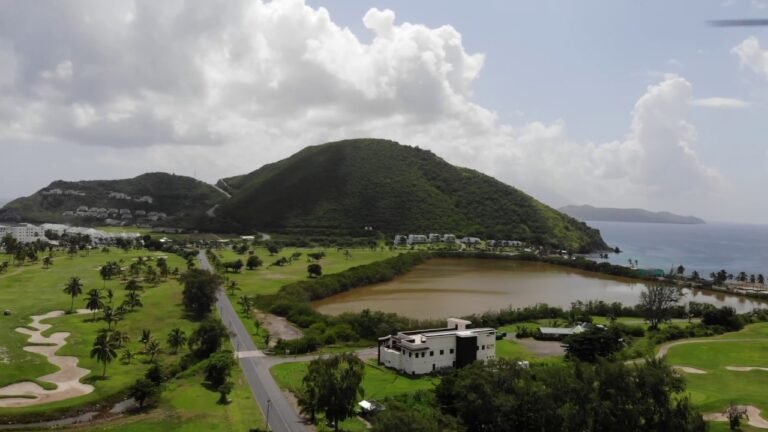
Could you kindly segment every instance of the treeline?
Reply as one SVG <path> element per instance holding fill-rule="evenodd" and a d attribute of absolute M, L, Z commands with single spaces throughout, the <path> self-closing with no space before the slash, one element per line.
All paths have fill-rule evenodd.
<path fill-rule="evenodd" d="M 513 255 L 487 252 L 465 252 L 437 251 L 432 253 L 433 257 L 450 258 L 495 259 L 499 259 L 517 261 L 540 262 L 555 265 L 614 276 L 636 279 L 646 281 L 657 281 L 655 278 L 644 276 L 640 274 L 634 269 L 625 266 L 617 265 L 606 262 L 597 262 L 580 256 L 572 259 L 556 256 L 540 256 L 534 253 L 526 252 Z"/>
<path fill-rule="evenodd" d="M 506 255 L 484 253 L 410 252 L 378 262 L 351 268 L 343 272 L 284 285 L 276 294 L 257 296 L 254 303 L 261 309 L 283 317 L 306 330 L 303 338 L 290 341 L 278 340 L 276 346 L 278 352 L 304 353 L 314 351 L 322 345 L 370 340 L 399 331 L 422 328 L 440 327 L 445 323 L 441 320 L 422 321 L 410 319 L 390 313 L 365 310 L 359 313 L 345 313 L 335 317 L 323 315 L 314 309 L 309 302 L 321 299 L 363 286 L 389 281 L 434 257 L 452 257 L 533 261 L 561 265 L 618 276 L 639 278 L 634 271 L 625 267 L 579 259 L 542 258 L 532 254 Z M 642 304 L 630 306 L 617 302 L 609 303 L 602 301 L 576 301 L 568 308 L 540 304 L 519 308 L 511 307 L 462 317 L 477 326 L 498 328 L 507 325 L 544 319 L 561 320 L 572 325 L 578 322 L 592 322 L 592 316 L 619 317 L 624 316 L 645 318 L 648 312 Z M 707 336 L 740 329 L 746 323 L 764 320 L 763 311 L 739 315 L 731 308 L 694 302 L 669 305 L 665 313 L 666 318 L 690 319 L 701 318 L 703 323 L 685 328 L 672 326 L 654 332 L 654 342 L 659 343 L 677 338 Z"/>
<path fill-rule="evenodd" d="M 360 340 L 369 340 L 401 330 L 416 328 L 423 325 L 444 325 L 435 323 L 409 319 L 395 314 L 366 310 L 359 313 L 345 313 L 335 317 L 324 315 L 313 309 L 310 302 L 363 286 L 391 280 L 429 259 L 429 253 L 416 252 L 403 254 L 377 262 L 351 268 L 343 272 L 289 284 L 281 288 L 276 294 L 255 296 L 255 304 L 261 309 L 285 318 L 305 329 L 303 338 L 289 341 L 278 340 L 275 347 L 276 352 L 304 353 L 314 351 L 322 345 L 354 342 Z"/>
<path fill-rule="evenodd" d="M 662 361 L 650 359 L 640 365 L 628 365 L 621 362 L 601 362 L 597 364 L 574 362 L 556 366 L 529 368 L 522 367 L 515 362 L 500 361 L 487 364 L 476 363 L 445 376 L 435 390 L 438 406 L 443 414 L 455 416 L 467 431 L 643 431 L 669 432 L 706 431 L 707 426 L 700 413 L 694 410 L 685 391 L 684 380 Z"/>
<path fill-rule="evenodd" d="M 602 361 L 595 364 L 572 362 L 555 365 L 532 365 L 528 369 L 512 361 L 501 360 L 484 364 L 479 362 L 445 375 L 435 390 L 420 391 L 382 399 L 386 409 L 378 412 L 368 419 L 372 424 L 372 432 L 386 432 L 412 430 L 424 432 L 523 431 L 558 432 L 563 431 L 688 432 L 709 430 L 700 413 L 693 408 L 686 394 L 684 380 L 662 361 L 653 359 L 641 364 Z"/>

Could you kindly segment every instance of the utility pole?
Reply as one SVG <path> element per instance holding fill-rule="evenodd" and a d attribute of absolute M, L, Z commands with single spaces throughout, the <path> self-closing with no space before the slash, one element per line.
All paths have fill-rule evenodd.
<path fill-rule="evenodd" d="M 271 405 L 271 399 L 268 399 L 267 407 L 266 420 L 266 424 L 267 430 L 268 432 L 271 431 L 271 428 L 269 424 L 269 417 Z"/>

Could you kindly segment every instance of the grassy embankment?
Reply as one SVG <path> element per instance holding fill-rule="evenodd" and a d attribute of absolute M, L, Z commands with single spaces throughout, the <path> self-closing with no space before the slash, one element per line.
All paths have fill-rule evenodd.
<path fill-rule="evenodd" d="M 0 387 L 13 382 L 33 379 L 58 370 L 41 356 L 23 351 L 28 337 L 13 330 L 30 323 L 29 316 L 46 313 L 53 310 L 69 310 L 71 299 L 61 290 L 71 276 L 81 277 L 85 292 L 93 288 L 111 288 L 115 294 L 113 305 L 119 304 L 127 293 L 123 286 L 124 282 L 117 278 L 103 282 L 97 269 L 107 261 L 122 261 L 122 266 L 127 266 L 139 256 L 167 256 L 169 267 L 184 268 L 184 260 L 174 255 L 143 251 L 124 251 L 113 249 L 110 253 L 93 252 L 88 256 L 69 257 L 58 252 L 50 269 L 43 269 L 40 263 L 18 266 L 12 265 L 7 273 L 0 275 L 0 303 L 3 309 L 10 309 L 13 315 L 0 317 L 0 345 L 4 359 L 0 364 Z M 57 354 L 79 357 L 79 366 L 93 371 L 83 380 L 95 386 L 95 391 L 87 395 L 58 402 L 24 408 L 0 408 L 0 417 L 20 416 L 37 419 L 62 415 L 73 409 L 98 402 L 106 398 L 116 398 L 148 368 L 147 356 L 139 354 L 129 365 L 117 360 L 108 365 L 106 380 L 101 377 L 102 366 L 89 357 L 89 351 L 98 331 L 106 326 L 97 313 L 97 321 L 92 321 L 92 315 L 69 315 L 45 321 L 54 326 L 43 334 L 70 332 L 67 343 Z M 231 424 L 237 427 L 211 430 L 238 430 L 259 421 L 261 413 L 253 404 L 250 390 L 237 372 L 237 384 L 232 395 L 233 403 L 225 407 L 216 406 L 218 394 L 203 388 L 201 375 L 171 382 L 168 392 L 164 394 L 159 410 L 135 419 L 147 418 L 148 424 L 158 423 L 157 430 L 200 430 L 196 425 L 200 424 L 202 429 L 210 429 L 201 423 Z M 163 345 L 165 352 L 159 356 L 159 360 L 169 364 L 175 362 L 182 353 L 173 356 L 165 342 L 168 332 L 177 326 L 190 334 L 196 324 L 185 318 L 180 304 L 182 287 L 177 281 L 170 278 L 154 287 L 148 285 L 142 294 L 143 307 L 129 314 L 117 325 L 117 329 L 128 334 L 131 339 L 126 346 L 136 354 L 144 348 L 138 340 L 143 329 L 150 329 L 154 337 Z M 203 410 L 203 404 L 212 411 L 211 419 L 195 414 Z M 84 308 L 85 294 L 75 299 L 75 307 Z M 178 428 L 184 425 L 193 429 L 174 429 L 169 427 L 175 423 Z M 0 255 L 0 262 L 10 258 L 6 255 Z M 225 415 L 230 421 L 215 420 Z M 133 424 L 135 418 L 131 417 L 124 422 Z"/>
<path fill-rule="evenodd" d="M 703 412 L 722 412 L 732 403 L 742 405 L 754 405 L 763 411 L 763 418 L 768 417 L 768 371 L 756 370 L 746 372 L 726 370 L 731 366 L 768 368 L 768 323 L 751 324 L 740 331 L 709 338 L 696 339 L 700 341 L 710 340 L 717 341 L 740 339 L 751 339 L 747 341 L 719 342 L 701 342 L 678 345 L 670 348 L 667 357 L 669 364 L 696 368 L 706 371 L 706 374 L 685 374 L 687 388 L 691 395 L 692 402 Z"/>
<path fill-rule="evenodd" d="M 243 295 L 252 296 L 257 295 L 274 294 L 284 285 L 308 278 L 307 267 L 307 253 L 323 251 L 327 255 L 319 262 L 325 274 L 338 273 L 353 267 L 370 263 L 397 255 L 389 250 L 349 249 L 351 255 L 347 257 L 344 252 L 333 248 L 320 249 L 296 248 L 285 248 L 275 255 L 271 257 L 265 247 L 256 247 L 253 253 L 263 260 L 263 266 L 257 269 L 251 270 L 243 268 L 240 273 L 229 272 L 221 274 L 236 282 L 241 289 L 237 292 L 229 296 L 258 348 L 265 348 L 264 341 L 267 331 L 262 327 L 257 328 L 254 324 L 254 315 L 245 314 L 237 304 L 238 298 Z M 240 255 L 229 249 L 221 249 L 214 252 L 221 257 L 222 262 L 241 259 L 245 262 L 248 258 L 248 254 Z M 292 254 L 297 252 L 302 254 L 299 259 L 284 266 L 269 266 L 281 257 L 289 258 Z"/>

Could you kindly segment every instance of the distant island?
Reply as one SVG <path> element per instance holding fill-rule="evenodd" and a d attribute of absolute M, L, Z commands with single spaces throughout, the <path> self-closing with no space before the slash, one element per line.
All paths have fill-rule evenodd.
<path fill-rule="evenodd" d="M 667 212 L 653 212 L 641 209 L 600 208 L 587 205 L 570 205 L 559 208 L 559 211 L 579 220 L 586 221 L 604 221 L 617 222 L 650 223 L 685 224 L 705 224 L 705 220 L 691 216 L 683 216 Z"/>

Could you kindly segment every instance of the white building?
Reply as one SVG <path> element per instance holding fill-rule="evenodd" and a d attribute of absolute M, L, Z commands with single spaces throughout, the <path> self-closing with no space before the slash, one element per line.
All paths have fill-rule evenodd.
<path fill-rule="evenodd" d="M 42 240 L 48 242 L 44 234 L 44 229 L 35 225 L 27 224 L 20 224 L 16 225 L 0 225 L 0 238 L 2 238 L 9 234 L 21 243 L 29 243 L 38 240 Z"/>
<path fill-rule="evenodd" d="M 417 244 L 421 244 L 428 243 L 429 241 L 427 236 L 425 235 L 410 234 L 407 238 L 407 243 L 408 245 Z"/>
<path fill-rule="evenodd" d="M 467 365 L 475 361 L 486 361 L 495 358 L 496 329 L 490 328 L 468 328 L 472 322 L 455 318 L 448 318 L 446 328 L 401 332 L 396 335 L 388 336 L 379 339 L 379 347 L 378 358 L 379 363 L 407 374 L 414 375 L 424 374 L 447 368 L 459 368 Z"/>

